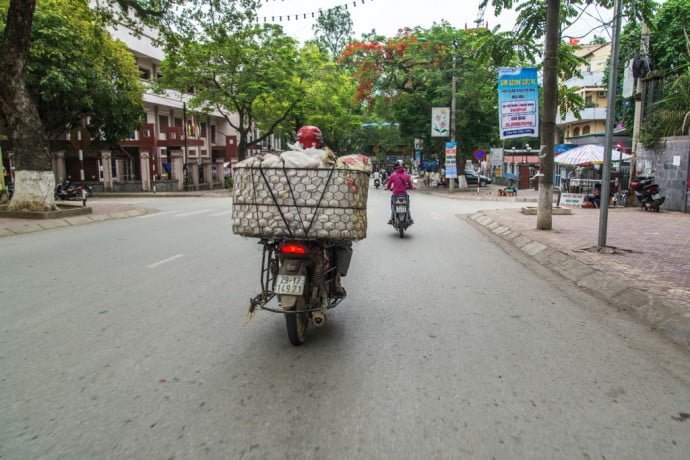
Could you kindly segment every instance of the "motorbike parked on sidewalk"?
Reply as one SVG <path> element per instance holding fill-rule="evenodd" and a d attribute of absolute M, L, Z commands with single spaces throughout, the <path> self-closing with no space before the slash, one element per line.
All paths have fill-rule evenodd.
<path fill-rule="evenodd" d="M 249 314 L 252 315 L 256 308 L 284 314 L 288 337 L 291 343 L 296 346 L 304 343 L 310 319 L 315 326 L 321 326 L 325 323 L 327 312 L 339 304 L 345 297 L 344 292 L 337 296 L 336 279 L 337 274 L 336 259 L 337 244 L 332 241 L 319 240 L 262 239 L 263 253 L 261 272 L 261 282 L 262 292 L 250 300 Z M 265 305 L 276 295 L 281 309 L 270 308 Z"/>
<path fill-rule="evenodd" d="M 394 206 L 392 222 L 393 227 L 398 231 L 400 238 L 404 238 L 404 233 L 413 222 L 410 217 L 409 208 L 409 195 L 393 195 L 393 206 Z"/>
<path fill-rule="evenodd" d="M 631 187 L 640 206 L 641 210 L 659 212 L 660 206 L 665 202 L 665 196 L 660 191 L 658 184 L 654 183 L 654 176 L 640 176 L 631 182 Z"/>
<path fill-rule="evenodd" d="M 64 181 L 55 187 L 55 200 L 59 200 L 63 201 L 68 200 L 82 201 L 83 205 L 85 206 L 88 198 L 92 196 L 92 191 L 91 187 L 82 185 L 76 186 L 72 185 L 69 181 Z"/>

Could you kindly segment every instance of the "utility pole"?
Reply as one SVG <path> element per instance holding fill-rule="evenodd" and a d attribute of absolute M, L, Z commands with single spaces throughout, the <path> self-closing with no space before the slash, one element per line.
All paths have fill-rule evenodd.
<path fill-rule="evenodd" d="M 558 100 L 558 53 L 560 38 L 560 0 L 547 0 L 547 10 L 545 44 L 543 100 L 543 115 L 541 131 L 540 168 L 542 175 L 539 179 L 539 196 L 537 220 L 537 229 L 544 230 L 552 229 L 553 182 L 554 160 L 554 150 L 556 130 L 556 115 Z"/>
<path fill-rule="evenodd" d="M 602 172 L 602 182 L 600 202 L 600 217 L 599 224 L 598 247 L 606 247 L 608 210 L 608 206 L 610 194 L 610 186 L 611 156 L 613 145 L 613 134 L 616 98 L 616 91 L 618 76 L 619 41 L 622 5 L 621 0 L 615 0 L 611 54 L 609 72 L 606 128 L 604 148 L 604 160 Z"/>
<path fill-rule="evenodd" d="M 645 75 L 641 74 L 642 69 L 647 69 L 649 42 L 649 28 L 644 20 L 641 25 L 641 39 L 640 54 L 633 67 L 636 87 L 635 96 L 635 101 L 634 120 L 632 138 L 632 156 L 630 164 L 629 180 L 627 186 L 628 190 L 631 190 L 631 184 L 636 176 L 638 146 L 641 124 L 643 116 L 643 103 L 646 96 L 646 84 Z M 634 199 L 632 192 L 628 196 L 628 204 L 632 204 Z"/>
<path fill-rule="evenodd" d="M 452 59 L 452 72 L 451 95 L 450 131 L 450 142 L 456 142 L 456 84 L 457 86 L 456 77 L 456 65 L 457 43 L 454 38 L 453 43 L 454 49 Z M 448 178 L 449 187 L 449 191 L 453 192 L 455 188 L 455 178 Z M 456 147 L 456 169 L 458 180 L 460 175 L 457 169 L 459 152 Z"/>

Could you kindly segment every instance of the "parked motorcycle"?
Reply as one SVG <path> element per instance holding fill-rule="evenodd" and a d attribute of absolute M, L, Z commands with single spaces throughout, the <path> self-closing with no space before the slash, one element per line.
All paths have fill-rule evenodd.
<path fill-rule="evenodd" d="M 335 282 L 337 274 L 336 265 L 336 246 L 332 241 L 320 240 L 302 240 L 262 239 L 263 253 L 261 276 L 262 292 L 250 300 L 249 314 L 252 315 L 257 308 L 283 314 L 286 322 L 288 338 L 294 346 L 304 344 L 307 328 L 310 321 L 316 326 L 321 326 L 325 323 L 327 312 L 336 306 L 344 299 L 344 295 L 336 296 Z M 266 307 L 267 303 L 277 295 L 280 309 Z"/>
<path fill-rule="evenodd" d="M 641 210 L 659 212 L 661 206 L 665 200 L 665 196 L 660 193 L 658 184 L 654 183 L 654 176 L 640 176 L 631 182 L 631 187 L 640 206 Z"/>
<path fill-rule="evenodd" d="M 55 200 L 76 200 L 81 201 L 85 207 L 88 198 L 92 196 L 92 191 L 91 187 L 82 185 L 76 186 L 72 185 L 69 181 L 65 181 L 55 187 Z"/>
<path fill-rule="evenodd" d="M 409 212 L 409 195 L 394 195 L 394 209 L 392 223 L 393 227 L 399 232 L 400 239 L 404 237 L 404 233 L 412 223 Z"/>

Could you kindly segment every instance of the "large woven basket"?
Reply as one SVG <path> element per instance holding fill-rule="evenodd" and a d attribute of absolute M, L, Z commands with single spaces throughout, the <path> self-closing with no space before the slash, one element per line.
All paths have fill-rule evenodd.
<path fill-rule="evenodd" d="M 368 194 L 369 172 L 350 169 L 335 169 L 262 168 L 253 166 L 234 168 L 233 205 L 233 232 L 242 236 L 268 238 L 290 238 L 345 240 L 356 240 L 366 238 L 367 222 L 366 207 Z"/>

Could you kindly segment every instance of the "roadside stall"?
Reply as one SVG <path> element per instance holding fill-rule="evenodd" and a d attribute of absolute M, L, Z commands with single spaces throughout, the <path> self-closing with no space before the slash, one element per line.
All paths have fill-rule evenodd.
<path fill-rule="evenodd" d="M 601 167 L 604 161 L 604 147 L 596 144 L 586 144 L 571 149 L 555 157 L 556 164 L 573 168 L 567 180 L 565 189 L 561 196 L 561 204 L 567 206 L 582 206 L 586 199 L 594 193 L 601 185 Z M 612 161 L 618 163 L 628 160 L 632 156 L 617 150 L 612 150 Z M 611 180 L 611 191 L 615 193 L 619 186 L 617 178 Z"/>

